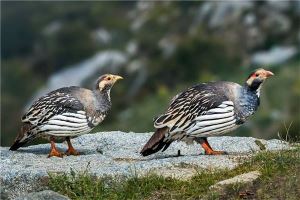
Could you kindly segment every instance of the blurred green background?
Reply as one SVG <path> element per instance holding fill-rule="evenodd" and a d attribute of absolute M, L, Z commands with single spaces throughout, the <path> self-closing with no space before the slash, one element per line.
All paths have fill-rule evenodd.
<path fill-rule="evenodd" d="M 290 137 L 297 138 L 300 134 L 300 60 L 299 56 L 300 32 L 300 1 L 275 2 L 271 1 L 215 2 L 144 2 L 140 1 L 124 2 L 1 2 L 1 140 L 1 145 L 7 146 L 11 144 L 20 129 L 20 119 L 27 106 L 39 96 L 57 88 L 70 85 L 81 85 L 85 87 L 91 87 L 98 76 L 107 72 L 119 74 L 125 77 L 124 81 L 117 82 L 112 91 L 113 106 L 108 118 L 93 132 L 116 130 L 140 132 L 153 132 L 153 118 L 165 110 L 172 96 L 184 89 L 199 82 L 223 80 L 238 82 L 242 84 L 253 69 L 262 67 L 270 70 L 276 74 L 264 85 L 261 97 L 261 105 L 258 112 L 242 127 L 235 131 L 232 135 L 265 138 L 278 138 L 278 133 L 283 136 L 288 132 Z"/>

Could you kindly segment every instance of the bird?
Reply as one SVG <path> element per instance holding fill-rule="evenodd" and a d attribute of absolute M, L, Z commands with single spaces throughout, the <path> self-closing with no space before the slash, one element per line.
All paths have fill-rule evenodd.
<path fill-rule="evenodd" d="M 21 119 L 22 123 L 21 130 L 10 148 L 10 150 L 14 151 L 26 144 L 28 142 L 36 138 L 41 137 L 50 139 L 51 149 L 48 157 L 56 156 L 57 157 L 62 157 L 65 155 L 79 155 L 79 152 L 75 150 L 71 143 L 70 139 L 89 132 L 104 120 L 112 106 L 110 95 L 111 89 L 117 80 L 123 79 L 121 76 L 109 74 L 104 74 L 98 78 L 93 90 L 82 88 L 77 86 L 63 87 L 50 92 L 36 100 L 32 105 L 25 113 Z M 68 147 L 67 151 L 64 153 L 59 152 L 55 144 L 55 140 L 62 139 L 67 141 Z"/>
<path fill-rule="evenodd" d="M 196 142 L 201 145 L 204 150 L 206 155 L 222 155 L 228 153 L 225 151 L 219 151 L 213 150 L 207 140 L 207 137 L 214 136 L 219 136 L 229 132 L 241 126 L 252 115 L 257 111 L 260 103 L 260 94 L 261 88 L 266 79 L 275 74 L 260 67 L 250 74 L 243 85 L 232 82 L 225 81 L 221 81 L 202 83 L 195 85 L 176 95 L 171 101 L 165 113 L 154 119 L 154 126 L 156 130 L 149 140 L 144 146 L 140 153 L 144 156 L 148 156 L 161 150 L 165 151 L 173 141 L 183 141 L 189 144 Z"/>

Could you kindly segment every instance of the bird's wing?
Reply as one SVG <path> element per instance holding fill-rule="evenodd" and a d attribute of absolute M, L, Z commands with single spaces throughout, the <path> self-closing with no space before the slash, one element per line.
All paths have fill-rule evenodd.
<path fill-rule="evenodd" d="M 205 84 L 201 84 L 190 88 L 184 92 L 179 94 L 175 99 L 173 99 L 166 113 L 160 116 L 155 120 L 154 124 L 155 128 L 159 128 L 168 127 L 170 133 L 185 132 L 190 135 L 198 134 L 200 130 L 200 132 L 204 132 L 213 130 L 217 130 L 217 129 L 232 123 L 234 117 L 234 113 L 233 102 L 229 100 L 224 93 L 211 86 Z"/>
<path fill-rule="evenodd" d="M 29 123 L 35 126 L 43 123 L 47 121 L 51 118 L 56 115 L 59 115 L 63 113 L 70 113 L 70 115 L 75 115 L 81 112 L 83 115 L 84 109 L 84 107 L 81 102 L 70 94 L 58 91 L 53 91 L 35 101 L 28 111 L 24 114 L 22 118 L 22 122 L 27 123 Z"/>

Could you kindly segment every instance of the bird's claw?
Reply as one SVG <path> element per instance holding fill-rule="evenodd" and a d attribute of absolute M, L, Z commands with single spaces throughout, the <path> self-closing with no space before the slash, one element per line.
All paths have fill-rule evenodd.
<path fill-rule="evenodd" d="M 65 153 L 62 153 L 56 150 L 51 150 L 51 151 L 48 156 L 48 158 L 53 157 L 58 157 L 63 158 L 64 154 Z"/>
<path fill-rule="evenodd" d="M 68 149 L 65 153 L 65 155 L 70 156 L 71 155 L 76 156 L 80 155 L 79 152 L 74 149 Z"/>

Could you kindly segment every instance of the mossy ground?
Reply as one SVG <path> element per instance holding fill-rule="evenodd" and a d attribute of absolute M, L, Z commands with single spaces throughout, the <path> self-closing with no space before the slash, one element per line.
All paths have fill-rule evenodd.
<path fill-rule="evenodd" d="M 74 174 L 50 175 L 49 187 L 53 190 L 65 195 L 73 199 L 238 199 L 242 198 L 255 199 L 298 199 L 300 195 L 300 147 L 292 150 L 277 152 L 263 152 L 258 154 L 247 162 L 232 170 L 208 171 L 199 170 L 198 174 L 189 180 L 179 180 L 160 176 L 152 174 L 142 178 L 137 176 L 124 180 L 117 180 L 109 177 L 100 179 L 94 177 L 87 172 L 80 174 Z M 255 170 L 261 171 L 262 175 L 257 181 L 250 185 L 242 185 L 238 184 L 227 187 L 227 189 L 220 193 L 207 189 L 212 185 L 219 181 L 230 178 L 236 175 L 248 172 Z"/>

